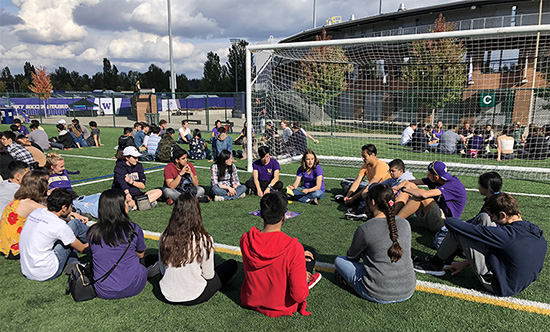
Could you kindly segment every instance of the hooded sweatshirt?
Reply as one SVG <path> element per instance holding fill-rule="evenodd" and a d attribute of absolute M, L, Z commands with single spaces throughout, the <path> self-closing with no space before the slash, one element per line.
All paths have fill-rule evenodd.
<path fill-rule="evenodd" d="M 133 181 L 141 182 L 145 184 L 146 178 L 142 164 L 138 163 L 135 165 L 128 165 L 125 160 L 120 160 L 116 162 L 114 170 L 114 177 L 112 185 L 112 189 L 119 189 L 124 190 L 128 189 L 131 196 L 134 197 L 142 194 L 140 189 L 126 182 L 125 178 L 127 174 Z"/>
<path fill-rule="evenodd" d="M 542 231 L 539 227 L 527 221 L 517 221 L 498 227 L 475 225 L 464 222 L 456 218 L 447 218 L 445 224 L 449 231 L 482 243 L 488 246 L 488 253 L 486 257 L 486 262 L 494 277 L 491 284 L 496 295 L 503 296 L 512 296 L 518 294 L 536 280 L 543 267 L 547 249 L 547 244 Z"/>
<path fill-rule="evenodd" d="M 241 290 L 241 302 L 242 306 L 250 308 L 271 317 L 289 316 L 298 311 L 303 315 L 310 315 L 306 310 L 306 299 L 309 293 L 308 285 L 306 279 L 306 270 L 304 248 L 297 239 L 289 236 L 282 232 L 276 232 L 262 233 L 257 227 L 252 227 L 249 232 L 242 235 L 240 242 L 245 276 Z"/>
<path fill-rule="evenodd" d="M 74 148 L 75 142 L 74 144 L 74 140 L 70 134 L 67 130 L 63 130 L 58 133 L 58 138 L 57 143 L 59 143 L 63 145 L 65 149 L 67 149 Z"/>

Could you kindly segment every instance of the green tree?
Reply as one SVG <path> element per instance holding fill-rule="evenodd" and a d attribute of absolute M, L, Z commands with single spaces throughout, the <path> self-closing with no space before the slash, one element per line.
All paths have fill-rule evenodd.
<path fill-rule="evenodd" d="M 464 60 L 466 56 L 466 48 L 462 41 L 456 38 L 447 38 L 434 40 L 423 40 L 412 43 L 412 54 L 407 64 L 403 65 L 403 77 L 409 88 L 409 97 L 414 106 L 419 104 L 421 115 L 425 116 L 427 111 L 433 111 L 438 108 L 444 108 L 447 104 L 460 100 L 467 80 L 467 65 Z M 430 30 L 433 33 L 456 30 L 456 23 L 446 22 L 444 17 L 441 13 Z"/>
<path fill-rule="evenodd" d="M 203 74 L 203 78 L 201 82 L 201 90 L 209 92 L 220 92 L 224 91 L 223 86 L 224 86 L 224 82 L 227 78 L 227 69 L 225 66 L 221 66 L 219 56 L 213 52 L 209 52 L 207 55 L 207 59 L 204 65 Z"/>
<path fill-rule="evenodd" d="M 237 91 L 235 84 L 235 76 L 237 73 L 238 87 L 238 91 L 246 91 L 246 74 L 245 70 L 246 62 L 246 47 L 249 43 L 244 40 L 240 40 L 236 43 L 232 44 L 229 50 L 228 59 L 226 66 L 227 68 L 227 85 L 229 85 L 229 91 Z"/>
<path fill-rule="evenodd" d="M 1 80 L 0 81 L 0 92 L 7 92 L 7 86 L 5 81 Z"/>
<path fill-rule="evenodd" d="M 352 66 L 349 62 L 344 50 L 340 47 L 334 46 L 313 47 L 308 53 L 303 56 L 298 69 L 299 77 L 294 85 L 294 89 L 299 92 L 304 93 L 307 98 L 323 107 L 330 101 L 347 89 L 347 84 L 346 80 L 347 76 L 352 70 Z M 326 32 L 324 29 L 321 35 L 316 36 L 316 41 L 330 40 L 332 36 L 327 36 Z"/>

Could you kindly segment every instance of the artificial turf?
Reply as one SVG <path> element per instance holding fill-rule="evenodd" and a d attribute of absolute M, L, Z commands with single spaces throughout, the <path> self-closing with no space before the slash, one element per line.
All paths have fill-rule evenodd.
<path fill-rule="evenodd" d="M 336 284 L 331 273 L 323 273 L 323 279 L 311 291 L 308 301 L 308 308 L 312 313 L 310 317 L 295 316 L 273 319 L 240 307 L 239 293 L 243 275 L 242 266 L 231 285 L 217 294 L 209 302 L 193 307 L 166 305 L 156 298 L 158 278 L 151 280 L 141 294 L 132 298 L 116 300 L 95 300 L 77 304 L 65 292 L 66 276 L 47 282 L 29 281 L 21 275 L 18 262 L 0 259 L 0 331 L 19 330 L 49 331 L 54 330 L 174 330 L 191 331 L 200 330 L 231 331 L 312 330 L 320 328 L 334 330 L 476 330 L 548 330 L 548 316 L 509 309 L 489 304 L 483 304 L 417 291 L 410 300 L 399 304 L 381 305 L 363 300 Z M 348 248 L 353 234 L 360 222 L 347 220 L 343 215 L 344 207 L 333 201 L 333 196 L 341 192 L 338 180 L 326 179 L 327 193 L 318 206 L 295 203 L 289 204 L 289 209 L 303 214 L 286 222 L 282 230 L 318 250 L 319 261 L 331 263 L 337 255 L 344 254 Z M 262 227 L 261 218 L 246 214 L 259 208 L 259 197 L 248 197 L 239 200 L 201 204 L 205 227 L 217 243 L 238 246 L 240 236 L 253 226 Z M 111 158 L 121 129 L 101 128 L 104 147 L 64 151 L 66 163 L 67 169 L 81 173 L 70 177 L 74 181 L 112 174 L 115 159 L 104 160 L 98 158 Z M 546 234 L 550 234 L 548 197 L 516 196 L 525 219 L 536 223 Z M 130 217 L 145 230 L 163 232 L 170 216 L 171 208 L 162 203 L 154 210 L 131 212 Z M 549 257 L 547 253 L 545 266 L 537 281 L 515 297 L 550 304 L 550 275 L 548 271 Z M 454 286 L 482 290 L 472 272 L 467 270 L 458 275 L 439 278 L 418 274 L 417 279 Z M 537 194 L 550 194 L 550 183 L 542 181 L 505 180 L 503 191 Z M 434 254 L 431 245 L 433 235 L 417 226 L 412 217 L 413 240 L 413 252 L 419 255 Z M 468 201 L 462 216 L 466 220 L 477 213 L 482 204 L 482 196 L 474 191 L 468 191 Z M 325 176 L 332 178 L 354 177 L 358 169 L 323 165 Z M 79 195 L 88 195 L 110 188 L 111 180 L 74 187 Z M 208 161 L 196 161 L 200 184 L 208 190 L 210 174 Z M 163 171 L 155 171 L 147 175 L 147 188 L 161 187 L 163 179 Z M 477 188 L 476 177 L 459 177 L 467 188 Z M 245 161 L 237 161 L 240 178 L 243 183 L 251 174 L 244 172 Z M 231 258 L 241 262 L 240 256 L 216 252 L 216 262 Z M 298 164 L 282 165 L 281 174 L 295 174 Z M 157 252 L 158 242 L 146 239 L 149 254 Z M 282 176 L 285 185 L 293 183 L 293 176 Z M 79 155 L 98 157 L 94 159 L 76 157 Z M 45 126 L 52 135 L 54 126 Z M 323 141 L 312 148 L 322 149 Z M 145 164 L 146 169 L 159 164 Z M 417 178 L 426 175 L 416 172 Z M 380 157 L 387 158 L 380 152 Z"/>

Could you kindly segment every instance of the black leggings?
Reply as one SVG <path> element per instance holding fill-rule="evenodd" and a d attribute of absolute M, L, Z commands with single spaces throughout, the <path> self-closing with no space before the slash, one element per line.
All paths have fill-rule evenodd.
<path fill-rule="evenodd" d="M 237 271 L 238 265 L 236 261 L 231 259 L 215 267 L 215 274 L 212 279 L 206 280 L 207 284 L 200 296 L 193 300 L 184 302 L 171 302 L 165 299 L 164 298 L 164 302 L 172 304 L 184 305 L 188 306 L 195 305 L 208 301 L 213 295 L 231 280 Z"/>
<path fill-rule="evenodd" d="M 250 179 L 246 181 L 245 186 L 250 189 L 252 190 L 254 195 L 257 195 L 257 189 L 255 184 L 253 178 L 250 178 Z M 259 181 L 261 190 L 265 191 L 271 181 Z M 279 191 L 283 188 L 283 184 L 281 181 L 277 181 L 273 187 L 273 190 L 278 191 Z"/>
<path fill-rule="evenodd" d="M 313 258 L 311 261 L 307 261 L 306 259 L 306 271 L 312 273 L 314 269 L 316 261 L 316 253 L 315 249 L 306 245 L 303 245 L 304 251 L 309 251 L 312 253 L 313 257 Z"/>

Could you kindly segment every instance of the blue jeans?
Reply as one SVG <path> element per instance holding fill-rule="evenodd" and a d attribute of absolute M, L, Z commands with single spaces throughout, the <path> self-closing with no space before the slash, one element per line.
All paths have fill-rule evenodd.
<path fill-rule="evenodd" d="M 211 187 L 211 193 L 215 195 L 216 196 L 220 196 L 224 198 L 224 200 L 232 200 L 236 199 L 242 194 L 246 192 L 246 186 L 241 184 L 236 189 L 235 187 L 236 193 L 236 195 L 232 196 L 228 196 L 228 190 L 221 188 L 220 187 L 216 185 Z"/>
<path fill-rule="evenodd" d="M 316 199 L 320 199 L 324 197 L 325 192 L 320 189 L 306 194 L 304 194 L 301 190 L 305 189 L 303 187 L 299 187 L 293 190 L 294 198 L 295 199 L 299 201 L 304 203 L 308 203 L 311 200 Z"/>
<path fill-rule="evenodd" d="M 53 249 L 54 253 L 58 260 L 59 264 L 58 269 L 54 276 L 53 276 L 47 280 L 54 280 L 61 275 L 64 269 L 67 264 L 76 263 L 78 262 L 78 253 L 75 249 L 70 246 L 65 246 L 61 241 L 57 241 Z M 77 219 L 73 219 L 66 224 L 72 229 L 72 230 L 75 235 L 82 243 L 87 243 L 86 234 L 88 230 L 88 226 Z"/>
<path fill-rule="evenodd" d="M 190 142 L 192 138 L 193 137 L 189 134 L 187 134 L 188 135 L 185 135 L 186 140 L 187 138 L 187 142 L 184 141 L 181 137 L 181 136 L 179 137 L 178 142 L 178 143 L 182 144 L 186 144 Z"/>
<path fill-rule="evenodd" d="M 391 301 L 385 301 L 377 299 L 371 296 L 366 289 L 362 281 L 362 277 L 367 273 L 364 266 L 361 262 L 357 261 L 350 261 L 347 257 L 343 256 L 338 256 L 335 260 L 334 264 L 336 269 L 343 277 L 346 281 L 349 286 L 352 287 L 359 296 L 369 301 L 384 304 L 402 302 L 410 298 L 411 296 L 403 299 Z"/>

